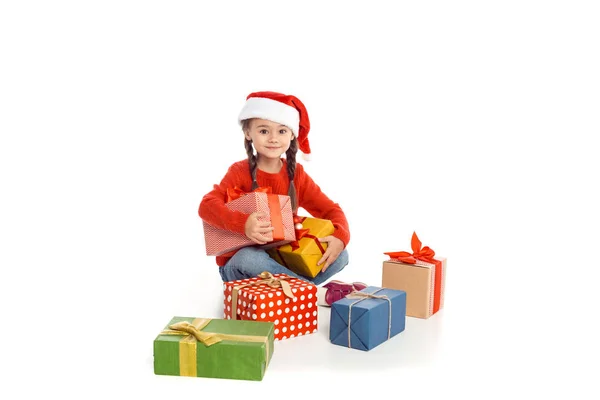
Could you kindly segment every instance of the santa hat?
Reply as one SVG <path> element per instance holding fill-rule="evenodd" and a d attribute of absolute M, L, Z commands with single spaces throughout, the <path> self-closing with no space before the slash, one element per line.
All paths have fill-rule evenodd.
<path fill-rule="evenodd" d="M 310 128 L 309 118 L 304 104 L 295 96 L 267 91 L 255 92 L 248 95 L 244 106 L 238 117 L 238 122 L 241 124 L 243 120 L 254 118 L 264 119 L 279 123 L 290 128 L 298 141 L 298 148 L 303 152 L 302 158 L 309 161 L 311 152 L 308 139 L 308 135 Z"/>

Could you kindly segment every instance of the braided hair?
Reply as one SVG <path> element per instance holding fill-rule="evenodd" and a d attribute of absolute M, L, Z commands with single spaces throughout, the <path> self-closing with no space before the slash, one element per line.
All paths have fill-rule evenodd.
<path fill-rule="evenodd" d="M 292 209 L 294 214 L 297 212 L 297 194 L 294 181 L 296 166 L 296 156 L 298 149 L 297 139 L 295 139 L 290 141 L 290 146 L 286 152 L 287 172 L 290 184 L 289 183 L 288 196 L 290 197 Z M 249 163 L 249 170 L 252 180 L 252 186 L 251 190 L 254 190 L 258 188 L 257 177 L 257 156 L 255 155 L 251 140 L 247 140 L 244 136 L 244 143 Z M 251 119 L 242 120 L 242 130 L 246 133 L 249 129 Z"/>

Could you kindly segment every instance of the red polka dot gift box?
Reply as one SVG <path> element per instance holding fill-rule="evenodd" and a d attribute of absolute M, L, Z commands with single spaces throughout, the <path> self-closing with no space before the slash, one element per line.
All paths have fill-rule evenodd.
<path fill-rule="evenodd" d="M 224 319 L 250 320 L 270 322 L 274 323 L 274 340 L 284 340 L 317 332 L 318 326 L 317 288 L 314 284 L 283 274 L 272 274 L 268 272 L 264 272 L 256 277 L 233 281 L 224 283 Z"/>

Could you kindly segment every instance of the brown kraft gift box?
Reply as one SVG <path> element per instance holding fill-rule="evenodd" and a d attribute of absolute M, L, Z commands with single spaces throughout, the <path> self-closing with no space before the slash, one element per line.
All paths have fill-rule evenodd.
<path fill-rule="evenodd" d="M 421 243 L 414 232 L 411 244 L 414 253 L 402 252 L 383 253 L 390 256 L 389 260 L 383 262 L 382 279 L 382 287 L 406 291 L 407 297 L 406 316 L 427 319 L 443 308 L 444 302 L 446 263 L 446 257 L 434 257 L 435 252 L 427 246 L 422 248 Z"/>

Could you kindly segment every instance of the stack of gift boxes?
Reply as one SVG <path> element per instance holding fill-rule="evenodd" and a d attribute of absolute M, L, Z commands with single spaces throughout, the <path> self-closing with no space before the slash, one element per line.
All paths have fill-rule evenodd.
<path fill-rule="evenodd" d="M 262 380 L 275 350 L 275 342 L 308 335 L 318 331 L 317 287 L 312 283 L 283 274 L 272 274 L 266 271 L 255 277 L 223 283 L 223 319 L 174 317 L 157 336 L 154 342 L 154 374 L 250 380 Z M 401 251 L 383 253 L 390 258 L 383 262 L 381 287 L 369 286 L 331 304 L 329 343 L 359 350 L 369 351 L 404 331 L 407 317 L 427 319 L 443 308 L 446 258 L 435 256 L 434 250 L 423 246 L 414 232 L 411 242 L 412 252 Z M 227 207 L 247 214 L 262 210 L 274 229 L 270 242 L 262 247 L 278 262 L 299 275 L 314 278 L 321 269 L 316 264 L 328 246 L 317 239 L 334 233 L 331 221 L 308 217 L 292 216 L 289 196 L 275 195 L 263 189 L 244 194 L 235 188 L 228 192 Z M 223 255 L 243 247 L 256 245 L 243 235 L 215 228 L 203 222 L 207 255 Z"/>

